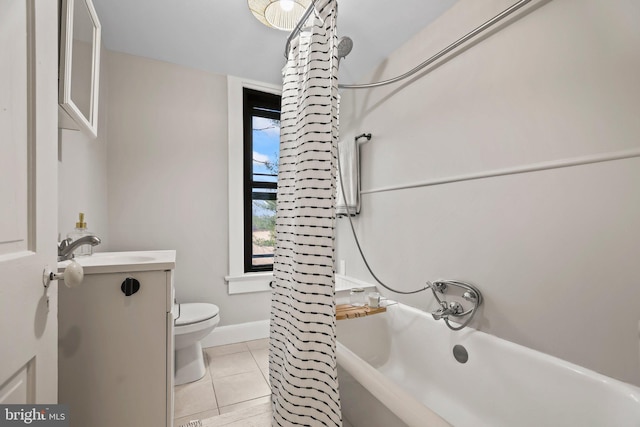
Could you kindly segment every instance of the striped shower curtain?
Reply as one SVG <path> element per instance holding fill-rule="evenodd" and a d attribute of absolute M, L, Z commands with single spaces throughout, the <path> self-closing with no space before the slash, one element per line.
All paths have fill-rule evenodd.
<path fill-rule="evenodd" d="M 277 203 L 276 240 L 270 333 L 269 371 L 272 394 L 272 426 L 342 426 L 337 376 L 334 266 L 335 188 L 337 141 L 337 67 L 335 26 L 337 7 L 336 0 L 318 0 L 312 14 L 298 37 L 292 41 L 284 74 L 281 116 L 281 135 Z"/>

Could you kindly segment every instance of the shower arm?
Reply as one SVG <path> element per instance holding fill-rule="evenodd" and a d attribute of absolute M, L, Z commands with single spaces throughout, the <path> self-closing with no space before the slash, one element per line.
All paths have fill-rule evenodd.
<path fill-rule="evenodd" d="M 407 78 L 415 74 L 443 57 L 468 41 L 481 34 L 493 26 L 532 1 L 533 0 L 520 0 L 514 4 L 452 43 L 411 70 L 399 76 L 378 82 L 362 84 L 338 84 L 339 88 L 346 89 L 364 89 L 380 87 L 398 82 Z M 313 11 L 318 0 L 314 0 L 310 6 L 309 6 L 288 37 L 285 50 L 285 58 L 288 58 L 288 54 L 292 40 L 301 31 L 302 27 Z"/>

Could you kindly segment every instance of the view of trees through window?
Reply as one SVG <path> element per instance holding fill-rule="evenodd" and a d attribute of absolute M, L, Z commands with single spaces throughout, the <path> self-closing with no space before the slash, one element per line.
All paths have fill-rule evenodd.
<path fill-rule="evenodd" d="M 280 96 L 244 88 L 244 95 L 244 204 L 244 263 L 246 272 L 272 270 L 275 248 L 275 233 L 278 168 L 280 133 Z"/>
<path fill-rule="evenodd" d="M 252 201 L 252 248 L 254 265 L 263 265 L 272 264 L 275 247 L 275 230 L 276 210 L 275 189 L 259 189 L 254 188 L 254 193 Z M 253 182 L 270 182 L 277 183 L 279 146 L 280 120 L 259 117 L 253 117 Z"/>

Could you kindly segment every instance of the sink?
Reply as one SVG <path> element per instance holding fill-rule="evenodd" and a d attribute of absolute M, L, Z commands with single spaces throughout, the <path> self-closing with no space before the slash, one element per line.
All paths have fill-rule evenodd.
<path fill-rule="evenodd" d="M 85 275 L 90 274 L 110 273 L 144 271 L 161 270 L 171 270 L 175 268 L 175 264 L 176 250 L 158 250 L 156 251 L 136 251 L 114 252 L 97 252 L 90 256 L 82 256 L 73 259 L 83 267 Z M 58 263 L 58 271 L 63 271 L 71 261 L 62 261 Z"/>
<path fill-rule="evenodd" d="M 97 253 L 89 257 L 81 257 L 76 260 L 80 262 L 85 261 L 90 263 L 94 262 L 116 264 L 134 264 L 151 262 L 157 259 L 152 256 L 146 255 L 140 255 L 129 252 L 107 252 L 105 253 Z"/>

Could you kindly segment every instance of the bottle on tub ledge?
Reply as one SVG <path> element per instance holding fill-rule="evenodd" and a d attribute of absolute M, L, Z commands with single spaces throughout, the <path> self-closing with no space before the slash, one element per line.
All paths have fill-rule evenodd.
<path fill-rule="evenodd" d="M 82 237 L 93 234 L 87 230 L 87 224 L 85 221 L 85 214 L 81 212 L 79 214 L 79 219 L 76 223 L 75 229 L 69 233 L 68 233 L 67 237 L 72 239 L 74 241 Z M 93 246 L 90 244 L 86 244 L 80 246 L 74 250 L 74 256 L 87 256 L 92 255 L 93 251 Z"/>

